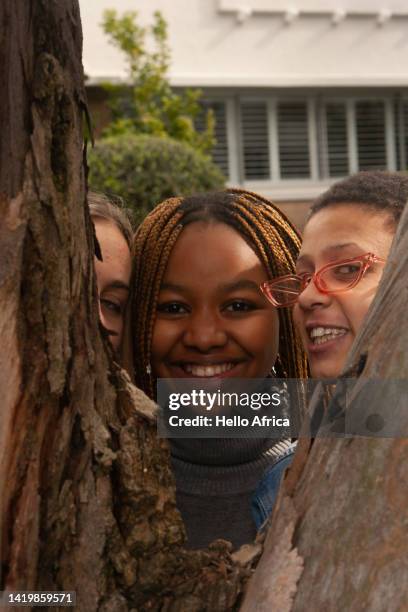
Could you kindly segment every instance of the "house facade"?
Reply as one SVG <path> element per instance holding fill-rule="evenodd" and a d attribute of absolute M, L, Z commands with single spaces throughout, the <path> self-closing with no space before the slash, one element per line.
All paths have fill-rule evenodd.
<path fill-rule="evenodd" d="M 170 78 L 174 88 L 199 87 L 204 91 L 204 105 L 214 110 L 217 121 L 214 157 L 232 184 L 260 192 L 280 203 L 300 226 L 309 202 L 336 180 L 358 170 L 371 169 L 405 170 L 408 166 L 408 1 L 402 0 L 199 0 L 100 0 L 96 3 L 80 0 L 84 34 L 84 63 L 91 106 L 103 121 L 106 106 L 100 83 L 107 80 L 119 81 L 126 78 L 124 62 L 118 51 L 109 45 L 100 27 L 102 13 L 105 8 L 115 8 L 119 11 L 137 10 L 142 23 L 149 24 L 154 10 L 160 10 L 168 23 L 172 59 Z"/>

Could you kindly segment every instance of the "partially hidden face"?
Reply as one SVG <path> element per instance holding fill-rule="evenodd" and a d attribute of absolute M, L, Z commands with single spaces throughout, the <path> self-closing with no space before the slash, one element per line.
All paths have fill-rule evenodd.
<path fill-rule="evenodd" d="M 301 294 L 294 308 L 294 320 L 300 332 L 309 360 L 312 375 L 316 378 L 327 378 L 340 376 L 352 344 L 361 326 L 376 292 L 385 264 L 374 263 L 355 287 L 343 293 L 327 295 L 319 291 L 312 281 Z M 297 273 L 313 273 L 330 263 L 351 258 L 369 252 L 383 259 L 387 258 L 393 238 L 393 232 L 390 228 L 390 218 L 388 213 L 377 212 L 358 204 L 336 204 L 315 214 L 305 227 L 303 242 L 297 264 Z"/>
<path fill-rule="evenodd" d="M 224 223 L 196 221 L 183 230 L 171 252 L 158 299 L 157 317 L 154 328 L 152 344 L 152 367 L 155 375 L 162 378 L 217 377 L 262 378 L 269 373 L 276 359 L 279 339 L 279 323 L 276 309 L 265 300 L 258 286 L 268 278 L 265 269 L 255 253 L 238 232 Z"/>
<path fill-rule="evenodd" d="M 122 233 L 113 222 L 98 217 L 93 219 L 95 227 L 96 236 L 101 249 L 103 261 L 95 260 L 95 267 L 99 299 L 99 311 L 101 323 L 108 332 L 111 343 L 117 351 L 122 339 L 124 319 L 124 313 L 129 293 L 129 284 L 131 272 L 131 257 L 128 245 Z"/>

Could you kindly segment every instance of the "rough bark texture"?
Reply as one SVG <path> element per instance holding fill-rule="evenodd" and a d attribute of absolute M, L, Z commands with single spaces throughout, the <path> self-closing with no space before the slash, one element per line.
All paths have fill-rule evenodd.
<path fill-rule="evenodd" d="M 317 438 L 313 443 L 307 438 L 301 440 L 291 468 L 286 475 L 270 525 L 263 555 L 249 586 L 242 612 L 269 609 L 279 601 L 282 589 L 281 567 L 287 567 L 286 585 L 292 601 L 285 600 L 279 610 L 301 612 L 305 610 L 390 612 L 406 610 L 408 599 L 408 480 L 405 472 L 408 459 L 407 397 L 408 375 L 408 310 L 406 306 L 408 294 L 408 207 L 401 221 L 392 253 L 369 317 L 355 344 L 346 372 L 358 376 L 349 395 L 351 402 L 344 406 L 344 396 L 333 397 L 345 412 L 345 420 L 336 419 L 342 425 L 359 421 L 358 416 L 367 414 L 367 379 L 404 380 L 404 385 L 396 395 L 394 382 L 370 398 L 369 413 L 378 415 L 386 422 L 392 409 L 394 419 L 399 406 L 401 416 L 398 436 L 388 437 Z M 331 425 L 326 421 L 321 429 L 326 435 Z M 292 540 L 288 548 L 288 534 Z M 315 402 L 321 401 L 316 393 Z M 267 600 L 271 607 L 264 607 Z M 303 562 L 303 571 L 298 571 Z"/>
<path fill-rule="evenodd" d="M 211 550 L 192 552 L 184 550 L 184 529 L 176 507 L 167 444 L 157 438 L 154 422 L 155 405 L 129 383 L 124 374 L 112 365 L 111 353 L 100 334 L 96 307 L 91 223 L 85 205 L 85 181 L 83 163 L 82 116 L 86 111 L 81 60 L 81 26 L 77 0 L 2 0 L 0 7 L 0 304 L 0 386 L 2 395 L 0 417 L 1 589 L 76 590 L 78 610 L 225 610 L 235 606 L 249 572 L 250 558 L 243 564 L 232 558 L 228 543 L 215 543 Z"/>

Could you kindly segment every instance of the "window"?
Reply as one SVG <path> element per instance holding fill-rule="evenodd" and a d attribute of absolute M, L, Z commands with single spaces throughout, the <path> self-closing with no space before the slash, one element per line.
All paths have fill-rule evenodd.
<path fill-rule="evenodd" d="M 408 100 L 399 98 L 395 100 L 394 109 L 394 125 L 396 140 L 396 166 L 398 170 L 408 170 Z"/>
<path fill-rule="evenodd" d="M 205 100 L 200 103 L 204 111 L 197 116 L 195 124 L 198 131 L 204 131 L 206 124 L 205 125 L 206 114 L 209 109 L 213 111 L 215 122 L 215 131 L 214 135 L 216 141 L 212 151 L 211 156 L 214 162 L 221 170 L 227 178 L 229 175 L 229 157 L 227 135 L 227 126 L 226 103 L 223 101 L 211 101 Z"/>
<path fill-rule="evenodd" d="M 269 148 L 268 125 L 267 106 L 266 102 L 254 102 L 241 102 L 241 124 L 242 134 L 243 156 L 244 175 L 245 179 L 270 179 L 270 153 Z"/>
<path fill-rule="evenodd" d="M 384 102 L 380 101 L 356 101 L 356 108 L 357 149 L 358 153 L 358 170 L 383 170 L 387 168 L 386 140 L 385 133 L 385 113 Z"/>
<path fill-rule="evenodd" d="M 393 94 L 380 96 L 366 94 L 359 96 L 342 93 L 330 97 L 317 93 L 306 92 L 303 97 L 298 93 L 291 95 L 274 92 L 252 99 L 247 95 L 226 98 L 225 102 L 211 103 L 217 119 L 217 144 L 213 153 L 214 159 L 228 177 L 228 168 L 234 168 L 234 183 L 259 182 L 283 184 L 298 180 L 314 182 L 327 179 L 337 179 L 361 170 L 384 169 L 408 169 L 408 97 Z"/>
<path fill-rule="evenodd" d="M 349 168 L 348 155 L 347 120 L 345 103 L 340 102 L 338 103 L 326 103 L 324 110 L 326 129 L 327 156 L 326 167 L 323 176 L 333 177 L 334 178 L 346 176 Z"/>
<path fill-rule="evenodd" d="M 280 102 L 278 105 L 278 127 L 279 143 L 280 177 L 283 179 L 310 178 L 310 160 L 309 145 L 308 122 L 308 112 L 306 102 Z"/>

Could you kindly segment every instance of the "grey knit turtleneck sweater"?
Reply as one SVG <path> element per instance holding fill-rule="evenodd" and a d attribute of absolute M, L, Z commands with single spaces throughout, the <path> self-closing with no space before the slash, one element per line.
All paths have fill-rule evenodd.
<path fill-rule="evenodd" d="M 276 461 L 291 444 L 289 440 L 253 439 L 244 438 L 240 439 L 171 439 L 172 464 L 176 480 L 176 494 L 177 504 L 185 524 L 188 538 L 187 545 L 191 548 L 201 548 L 220 538 L 232 542 L 234 548 L 253 541 L 256 534 L 256 528 L 251 515 L 251 498 L 265 469 Z"/>

